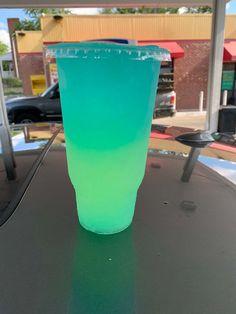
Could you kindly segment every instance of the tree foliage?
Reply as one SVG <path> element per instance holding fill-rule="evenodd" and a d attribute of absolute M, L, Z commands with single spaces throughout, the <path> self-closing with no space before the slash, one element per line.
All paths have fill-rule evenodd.
<path fill-rule="evenodd" d="M 186 13 L 200 13 L 198 14 L 205 13 L 212 13 L 212 8 L 208 6 L 202 6 L 198 7 L 192 7 L 188 8 Z"/>
<path fill-rule="evenodd" d="M 39 23 L 36 23 L 32 20 L 27 19 L 23 19 L 23 20 L 18 21 L 20 22 L 15 23 L 14 28 L 15 32 L 17 30 L 21 31 L 19 30 L 40 30 L 40 28 L 38 24 Z"/>
<path fill-rule="evenodd" d="M 154 13 L 158 14 L 167 13 L 176 13 L 178 12 L 178 8 L 150 8 L 143 7 L 139 8 L 105 8 L 100 11 L 101 14 L 150 14 Z"/>
<path fill-rule="evenodd" d="M 150 8 L 143 7 L 139 8 L 105 8 L 100 11 L 101 14 L 178 14 L 179 12 L 179 8 Z M 202 6 L 198 7 L 195 7 L 185 8 L 184 13 L 211 13 L 212 11 L 211 7 L 207 6 Z"/>
<path fill-rule="evenodd" d="M 20 22 L 15 24 L 15 30 L 39 30 L 41 29 L 40 24 L 40 17 L 45 14 L 60 15 L 65 14 L 69 14 L 71 13 L 70 10 L 65 9 L 61 8 L 42 8 L 40 9 L 30 8 L 24 10 L 27 15 L 28 15 L 30 19 L 28 19 L 20 20 Z"/>
<path fill-rule="evenodd" d="M 2 55 L 8 52 L 9 49 L 7 45 L 4 43 L 0 41 L 0 55 Z"/>

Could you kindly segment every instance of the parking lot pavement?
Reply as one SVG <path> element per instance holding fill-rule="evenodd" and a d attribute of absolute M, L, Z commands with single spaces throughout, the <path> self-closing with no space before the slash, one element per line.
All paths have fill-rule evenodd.
<path fill-rule="evenodd" d="M 202 113 L 198 112 L 177 112 L 175 116 L 173 117 L 169 117 L 163 118 L 153 119 L 153 124 L 159 124 L 171 126 L 187 127 L 197 129 L 204 129 L 205 120 L 206 114 L 205 112 Z"/>

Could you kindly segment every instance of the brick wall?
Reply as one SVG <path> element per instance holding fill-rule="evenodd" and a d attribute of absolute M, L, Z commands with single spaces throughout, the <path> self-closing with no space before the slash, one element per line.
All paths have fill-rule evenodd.
<path fill-rule="evenodd" d="M 183 58 L 175 59 L 174 64 L 175 86 L 174 85 L 177 97 L 177 110 L 197 110 L 198 108 L 199 95 L 200 91 L 204 90 L 204 108 L 206 105 L 207 87 L 208 67 L 210 47 L 210 41 L 179 41 L 180 46 L 184 49 L 185 55 Z M 32 95 L 30 77 L 30 75 L 35 75 L 44 74 L 43 53 L 34 53 L 30 54 L 18 54 L 19 61 L 18 64 L 20 77 L 23 81 L 23 89 L 25 95 Z"/>
<path fill-rule="evenodd" d="M 33 75 L 39 75 L 44 74 L 44 70 L 43 59 L 42 53 L 31 53 L 33 54 L 28 53 L 24 54 L 22 53 L 18 55 L 19 60 L 18 64 L 19 68 L 19 73 L 23 83 L 23 89 L 24 95 L 32 95 L 31 85 L 30 76 Z"/>
<path fill-rule="evenodd" d="M 43 58 L 42 53 L 20 53 L 19 54 L 17 45 L 15 40 L 15 45 L 17 62 L 19 74 L 19 77 L 22 81 L 23 87 L 23 91 L 24 95 L 32 95 L 31 84 L 30 76 L 33 75 L 39 75 L 44 74 L 44 69 Z M 14 27 L 17 22 L 19 22 L 19 18 L 10 18 L 7 20 L 8 24 L 9 33 L 13 33 L 14 31 Z M 13 50 L 12 42 L 13 38 L 11 36 L 11 50 Z M 14 71 L 15 69 L 15 63 L 14 65 Z M 14 55 L 13 53 L 13 57 L 14 59 Z"/>
<path fill-rule="evenodd" d="M 200 91 L 204 91 L 204 109 L 206 105 L 207 89 L 208 70 L 210 47 L 210 41 L 178 41 L 178 44 L 184 49 L 185 55 L 183 58 L 177 59 L 174 62 L 174 81 L 175 79 L 174 87 L 176 92 L 177 100 L 176 99 L 177 110 L 184 110 L 188 109 L 193 110 L 199 109 L 198 108 L 199 95 Z"/>
<path fill-rule="evenodd" d="M 15 25 L 20 21 L 19 18 L 8 18 L 7 20 L 9 32 L 12 33 L 13 33 L 15 29 Z"/>

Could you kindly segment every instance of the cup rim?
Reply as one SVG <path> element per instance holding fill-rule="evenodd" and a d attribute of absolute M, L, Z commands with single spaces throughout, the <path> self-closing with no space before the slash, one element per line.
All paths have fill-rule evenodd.
<path fill-rule="evenodd" d="M 156 46 L 152 45 L 142 46 L 126 44 L 114 43 L 102 41 L 87 41 L 85 42 L 77 42 L 63 43 L 53 44 L 47 47 L 47 52 L 46 50 L 47 57 L 54 58 L 89 58 L 108 59 L 110 56 L 114 58 L 114 52 L 116 56 L 120 55 L 122 56 L 126 54 L 130 55 L 130 59 L 143 60 L 149 59 L 153 59 L 161 61 L 170 61 L 170 52 L 166 49 Z"/>

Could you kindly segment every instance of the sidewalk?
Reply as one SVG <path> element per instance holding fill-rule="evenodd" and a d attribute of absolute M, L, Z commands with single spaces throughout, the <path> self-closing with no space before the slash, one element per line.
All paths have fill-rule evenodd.
<path fill-rule="evenodd" d="M 205 120 L 206 114 L 206 112 L 199 112 L 195 111 L 193 112 L 189 111 L 187 112 L 177 112 L 175 116 L 173 117 L 169 117 L 163 118 L 153 119 L 153 124 L 160 124 L 172 126 L 187 127 L 197 129 L 204 129 Z"/>

